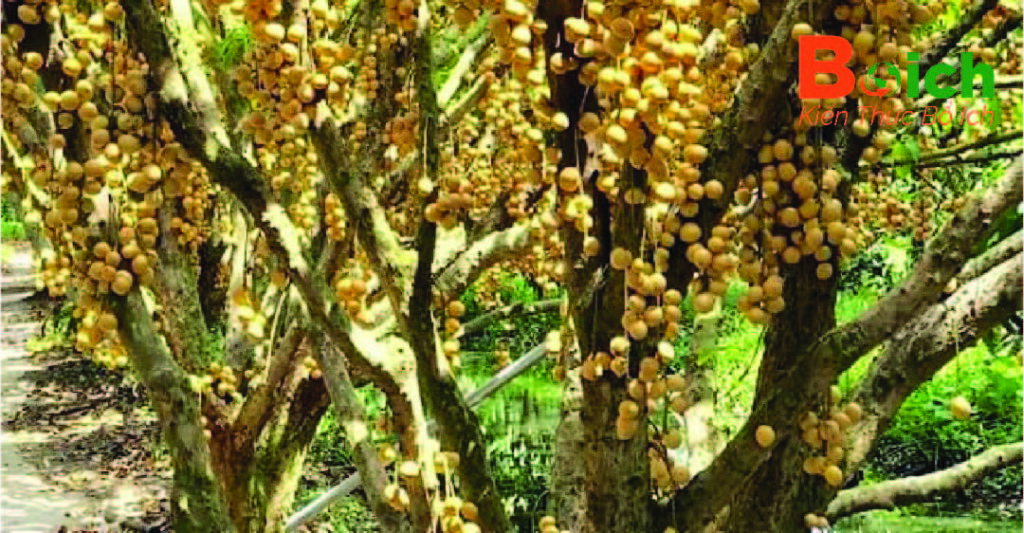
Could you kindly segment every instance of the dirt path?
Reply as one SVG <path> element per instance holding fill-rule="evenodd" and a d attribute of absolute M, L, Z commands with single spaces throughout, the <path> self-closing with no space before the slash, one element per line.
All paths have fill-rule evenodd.
<path fill-rule="evenodd" d="M 68 492 L 45 481 L 36 467 L 28 463 L 23 453 L 24 446 L 50 437 L 46 434 L 35 432 L 12 432 L 4 429 L 0 433 L 0 505 L 3 511 L 0 517 L 0 531 L 7 533 L 52 533 L 67 522 L 73 522 L 81 511 L 91 512 L 98 504 L 81 493 Z M 0 420 L 9 420 L 25 401 L 29 384 L 20 380 L 24 373 L 42 368 L 29 359 L 25 346 L 28 339 L 40 331 L 40 323 L 25 300 L 34 291 L 34 280 L 31 275 L 31 258 L 27 250 L 19 250 L 5 268 L 0 280 L 0 373 Z"/>

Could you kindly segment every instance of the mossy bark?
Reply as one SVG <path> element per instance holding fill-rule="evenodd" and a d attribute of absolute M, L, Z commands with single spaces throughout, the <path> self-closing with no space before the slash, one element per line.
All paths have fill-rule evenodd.
<path fill-rule="evenodd" d="M 169 449 L 174 470 L 171 500 L 171 508 L 175 531 L 184 533 L 218 531 L 229 533 L 234 531 L 217 477 L 213 469 L 209 447 L 201 426 L 199 396 L 191 387 L 189 377 L 176 362 L 159 335 L 139 290 L 134 290 L 125 297 L 112 301 L 112 307 L 119 318 L 119 332 L 123 343 L 131 357 L 133 367 L 147 391 L 160 422 L 163 438 Z"/>
<path fill-rule="evenodd" d="M 238 533 L 276 533 L 284 531 L 284 526 L 291 509 L 309 445 L 315 435 L 317 426 L 330 404 L 322 380 L 307 380 L 301 382 L 296 389 L 291 404 L 270 424 L 271 428 L 251 454 L 242 450 L 217 454 L 214 467 L 220 477 L 231 521 Z"/>

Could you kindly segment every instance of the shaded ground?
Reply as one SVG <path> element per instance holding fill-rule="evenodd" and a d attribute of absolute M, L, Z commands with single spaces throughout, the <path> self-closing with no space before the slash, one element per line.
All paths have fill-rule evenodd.
<path fill-rule="evenodd" d="M 35 288 L 28 251 L 20 250 L 4 265 L 0 300 L 2 329 L 0 340 L 0 387 L 2 431 L 0 437 L 2 464 L 0 471 L 0 506 L 0 531 L 16 533 L 51 533 L 55 531 L 108 531 L 113 523 L 128 531 L 161 531 L 161 516 L 166 516 L 164 488 L 168 484 L 160 472 L 169 472 L 150 452 L 159 438 L 152 417 L 145 412 L 143 395 L 126 381 L 122 373 L 104 370 L 66 349 L 55 347 L 33 354 L 42 344 L 38 340 L 45 317 L 50 314 L 50 305 L 31 297 Z"/>

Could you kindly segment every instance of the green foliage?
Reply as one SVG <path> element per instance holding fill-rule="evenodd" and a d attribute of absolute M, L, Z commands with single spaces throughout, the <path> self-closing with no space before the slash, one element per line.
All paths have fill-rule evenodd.
<path fill-rule="evenodd" d="M 1023 381 L 1019 360 L 1013 356 L 992 354 L 983 346 L 977 346 L 962 353 L 910 396 L 901 409 L 887 435 L 901 441 L 932 441 L 941 443 L 947 450 L 960 450 L 972 454 L 988 446 L 1018 441 L 1024 437 L 1019 414 L 1024 407 Z M 961 422 L 953 419 L 947 405 L 948 400 L 962 394 L 972 403 L 975 413 L 970 420 Z"/>
<path fill-rule="evenodd" d="M 12 240 L 24 240 L 26 236 L 24 223 L 18 209 L 18 203 L 13 195 L 5 194 L 3 200 L 0 204 L 0 239 L 5 241 Z"/>
<path fill-rule="evenodd" d="M 742 426 L 753 402 L 758 367 L 762 353 L 762 337 L 764 328 L 751 323 L 737 308 L 737 303 L 747 290 L 746 284 L 733 281 L 722 299 L 720 317 L 717 327 L 717 337 L 713 349 L 707 350 L 699 364 L 713 369 L 711 376 L 711 385 L 716 395 L 716 416 L 714 420 L 716 427 L 724 432 L 726 438 L 734 434 Z M 681 320 L 681 334 L 675 345 L 677 354 L 681 355 L 689 352 L 694 314 L 691 304 L 691 298 L 683 301 L 683 312 Z M 684 372 L 685 357 L 677 357 L 673 366 Z"/>
<path fill-rule="evenodd" d="M 328 466 L 343 465 L 352 465 L 351 451 L 347 448 L 344 438 L 344 434 L 339 422 L 333 405 L 331 405 L 319 423 L 316 435 L 311 443 L 308 455 L 311 463 Z"/>
<path fill-rule="evenodd" d="M 505 499 L 506 509 L 513 523 L 518 525 L 521 531 L 529 531 L 528 527 L 535 525 L 546 509 L 546 494 L 549 487 L 548 474 L 553 460 L 554 432 L 558 422 L 561 385 L 547 375 L 527 374 L 509 384 L 483 403 L 477 411 L 487 439 L 488 455 L 492 465 L 496 483 Z M 489 375 L 474 376 L 482 383 Z"/>
<path fill-rule="evenodd" d="M 301 486 L 293 507 L 296 511 L 309 503 L 320 494 L 356 471 L 353 461 L 352 451 L 348 447 L 344 431 L 332 404 L 321 420 L 307 453 L 307 463 L 323 475 L 309 476 Z M 373 514 L 367 506 L 364 499 L 356 492 L 332 504 L 324 514 L 317 518 L 319 522 L 330 524 L 332 531 L 339 532 L 364 533 L 380 531 Z M 385 408 L 384 396 L 370 387 L 356 390 L 369 419 L 375 419 L 382 415 Z"/>
<path fill-rule="evenodd" d="M 364 499 L 356 495 L 350 495 L 335 502 L 321 515 L 317 517 L 317 522 L 331 525 L 329 530 L 338 533 L 373 533 L 381 531 L 372 512 L 368 507 Z M 314 490 L 305 486 L 300 490 L 295 502 L 295 509 L 298 510 L 313 501 L 326 487 L 319 487 Z"/>
<path fill-rule="evenodd" d="M 494 349 L 507 348 L 513 361 L 543 341 L 547 333 L 560 327 L 561 320 L 557 312 L 548 313 L 514 316 L 506 320 L 492 322 L 482 332 L 462 339 L 461 346 L 464 354 L 462 358 L 463 371 L 469 374 L 489 372 L 495 362 L 491 356 Z M 497 306 L 536 302 L 540 300 L 561 297 L 561 290 L 554 292 L 544 290 L 524 275 L 500 273 L 497 282 L 498 287 L 495 296 Z M 459 299 L 467 307 L 462 322 L 467 322 L 493 309 L 494 303 L 486 309 L 481 300 L 482 287 L 478 283 L 468 289 Z M 548 374 L 551 365 L 540 364 L 534 367 L 531 373 Z"/>
<path fill-rule="evenodd" d="M 850 259 L 840 271 L 839 284 L 840 291 L 851 291 L 874 290 L 880 292 L 886 292 L 904 279 L 911 270 L 919 252 L 909 236 L 886 236 L 867 249 Z"/>
<path fill-rule="evenodd" d="M 327 521 L 332 525 L 332 530 L 338 533 L 369 533 L 381 531 L 374 516 L 363 499 L 354 497 L 348 497 L 334 505 L 327 515 Z"/>
<path fill-rule="evenodd" d="M 488 452 L 496 482 L 503 496 L 511 521 L 523 531 L 529 531 L 546 511 L 546 496 L 548 488 L 548 474 L 552 460 L 554 433 L 557 426 L 561 384 L 551 378 L 551 361 L 543 361 L 526 373 L 507 385 L 485 401 L 477 410 L 487 440 Z M 492 377 L 494 361 L 490 355 L 497 348 L 507 348 L 513 360 L 542 342 L 547 333 L 558 328 L 561 320 L 557 312 L 520 316 L 514 316 L 506 320 L 494 322 L 481 332 L 463 339 L 463 350 L 461 379 L 463 390 L 471 390 Z M 498 306 L 532 302 L 561 297 L 561 291 L 546 291 L 523 275 L 501 273 L 493 296 Z M 486 313 L 494 304 L 485 309 L 481 300 L 482 286 L 478 283 L 465 292 L 460 300 L 466 307 L 465 322 Z"/>
<path fill-rule="evenodd" d="M 18 241 L 26 239 L 26 233 L 24 225 L 22 222 L 9 221 L 5 220 L 0 223 L 0 239 L 7 241 L 10 240 Z"/>
<path fill-rule="evenodd" d="M 469 46 L 486 31 L 488 31 L 488 17 L 478 17 L 476 21 L 464 30 L 453 26 L 442 32 L 435 32 L 434 42 L 435 50 L 435 68 L 433 72 L 433 84 L 438 88 L 447 80 L 465 49 Z"/>
<path fill-rule="evenodd" d="M 254 45 L 253 37 L 250 28 L 244 24 L 227 29 L 223 38 L 219 39 L 209 51 L 208 63 L 220 72 L 229 73 L 241 62 L 245 53 L 252 49 Z"/>
<path fill-rule="evenodd" d="M 839 521 L 833 531 L 837 533 L 994 533 L 1019 533 L 1021 529 L 1019 520 L 997 522 L 964 517 L 946 518 L 916 516 L 901 509 L 894 511 L 876 511 L 852 516 Z"/>
<path fill-rule="evenodd" d="M 991 352 L 982 344 L 963 352 L 908 398 L 879 444 L 879 451 L 872 465 L 878 476 L 899 477 L 918 475 L 945 468 L 966 460 L 992 446 L 1021 441 L 1024 435 L 1020 413 L 1024 407 L 1024 380 L 1019 357 L 1009 351 Z M 969 491 L 984 499 L 997 499 L 1018 493 L 1022 482 L 1020 467 L 1004 470 L 982 481 Z M 973 414 L 969 420 L 959 422 L 950 415 L 948 401 L 960 394 L 972 403 Z M 939 505 L 922 511 L 943 511 L 946 506 Z"/>

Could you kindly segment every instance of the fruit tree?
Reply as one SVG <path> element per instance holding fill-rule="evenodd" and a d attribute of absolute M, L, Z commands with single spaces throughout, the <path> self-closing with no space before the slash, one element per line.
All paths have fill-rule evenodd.
<path fill-rule="evenodd" d="M 3 5 L 3 178 L 39 229 L 36 247 L 44 288 L 75 303 L 75 347 L 107 365 L 128 364 L 149 392 L 174 468 L 172 504 L 176 531 L 283 531 L 309 442 L 330 403 L 339 415 L 370 507 L 384 531 L 509 531 L 509 518 L 492 475 L 481 428 L 458 383 L 464 290 L 504 269 L 565 289 L 559 326 L 542 345 L 565 387 L 546 531 L 800 531 L 861 510 L 913 501 L 1021 458 L 1020 446 L 997 448 L 954 473 L 923 481 L 839 491 L 862 466 L 904 400 L 957 353 L 1022 309 L 1022 237 L 992 238 L 996 227 L 1015 217 L 1022 198 L 1020 3 L 922 0 L 383 0 L 4 0 Z M 682 342 L 683 305 L 707 314 L 736 282 L 748 287 L 738 305 L 748 320 L 766 328 L 748 422 L 698 471 L 680 460 L 677 418 L 699 400 L 703 379 Z M 922 246 L 914 268 L 897 287 L 852 321 L 836 324 L 837 278 L 850 257 L 891 232 L 910 235 Z M 875 63 L 889 63 L 843 97 L 800 100 L 798 88 L 800 36 L 835 35 L 851 44 L 849 68 L 859 79 Z M 973 97 L 907 96 L 907 74 L 942 64 L 938 86 L 977 86 Z M 372 420 L 356 392 L 370 386 L 386 397 L 387 416 Z M 866 356 L 870 368 L 851 391 L 836 388 L 837 378 Z M 950 398 L 953 415 L 970 417 L 970 403 Z M 800 117 L 809 108 L 837 119 L 812 123 Z M 465 36 L 446 49 L 437 43 L 461 31 Z"/>

